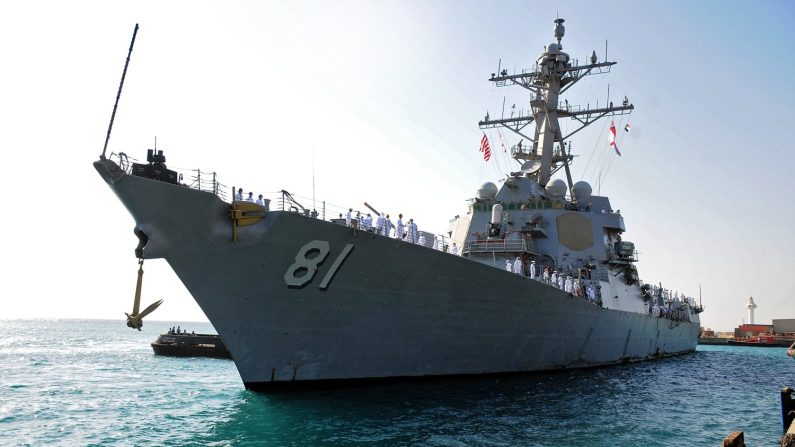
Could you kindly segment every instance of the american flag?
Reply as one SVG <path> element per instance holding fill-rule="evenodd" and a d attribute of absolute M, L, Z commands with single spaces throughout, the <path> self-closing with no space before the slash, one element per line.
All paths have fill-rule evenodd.
<path fill-rule="evenodd" d="M 484 132 L 484 134 L 481 140 L 480 148 L 480 152 L 482 152 L 484 160 L 487 161 L 490 159 L 491 155 L 491 151 L 489 143 L 487 137 Z"/>

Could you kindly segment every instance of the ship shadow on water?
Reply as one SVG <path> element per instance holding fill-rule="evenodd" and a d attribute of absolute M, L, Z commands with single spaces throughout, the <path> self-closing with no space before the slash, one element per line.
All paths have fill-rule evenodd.
<path fill-rule="evenodd" d="M 770 349 L 760 354 L 753 365 L 745 365 L 756 353 L 718 347 L 708 347 L 693 354 L 656 361 L 584 370 L 561 371 L 495 378 L 470 378 L 396 383 L 294 392 L 261 393 L 241 391 L 227 407 L 214 409 L 215 422 L 209 431 L 197 436 L 196 443 L 287 445 L 631 445 L 719 445 L 730 430 L 745 429 L 749 440 L 773 440 L 778 426 L 777 390 L 783 383 L 786 374 L 757 374 L 749 378 L 747 372 L 770 366 L 767 371 L 783 370 L 780 360 Z M 736 411 L 742 395 L 744 411 Z"/>

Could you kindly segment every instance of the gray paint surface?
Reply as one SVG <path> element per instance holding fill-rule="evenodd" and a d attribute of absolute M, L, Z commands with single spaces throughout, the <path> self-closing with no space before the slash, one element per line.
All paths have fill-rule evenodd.
<path fill-rule="evenodd" d="M 243 382 L 294 381 L 530 371 L 603 365 L 695 350 L 699 328 L 697 322 L 675 322 L 641 313 L 606 309 L 540 282 L 469 259 L 365 232 L 354 233 L 351 228 L 287 212 L 271 211 L 256 225 L 239 228 L 239 242 L 232 242 L 228 204 L 209 193 L 116 172 L 115 164 L 105 159 L 94 165 L 135 219 L 136 229 L 148 235 L 143 258 L 165 258 L 206 314 L 232 354 Z M 283 278 L 303 245 L 315 240 L 327 241 L 331 252 L 319 266 L 313 280 L 301 288 L 289 288 Z M 317 287 L 347 244 L 354 246 L 324 290 Z"/>
<path fill-rule="evenodd" d="M 569 165 L 573 160 L 560 129 L 559 118 L 575 118 L 583 127 L 605 116 L 628 113 L 634 109 L 626 97 L 620 106 L 593 109 L 559 105 L 560 95 L 588 74 L 608 72 L 614 62 L 598 62 L 594 52 L 588 64 L 575 66 L 560 42 L 565 34 L 564 19 L 555 19 L 555 42 L 546 46 L 533 69 L 509 75 L 506 70 L 490 78 L 497 86 L 520 85 L 529 90 L 532 114 L 481 120 L 481 128 L 503 127 L 530 141 L 512 148 L 512 155 L 524 168 L 508 174 L 501 186 L 483 184 L 465 215 L 452 220 L 448 236 L 463 250 L 463 257 L 289 212 L 270 211 L 256 224 L 239 228 L 237 242 L 232 242 L 231 206 L 210 193 L 125 174 L 111 161 L 102 159 L 94 165 L 135 219 L 137 234 L 146 236 L 141 248 L 142 258 L 165 258 L 204 311 L 227 346 L 245 383 L 519 372 L 595 366 L 695 351 L 699 330 L 699 311 L 692 299 L 662 294 L 653 297 L 641 290 L 633 244 L 621 240 L 625 222 L 606 197 L 592 196 L 588 183 L 572 181 Z M 523 272 L 535 261 L 599 290 L 601 302 L 596 304 L 542 282 L 503 270 L 507 262 L 519 258 Z M 657 305 L 678 316 L 677 320 L 651 316 Z M 560 168 L 566 173 L 567 182 L 550 178 Z M 521 132 L 532 122 L 536 126 L 533 138 Z"/>

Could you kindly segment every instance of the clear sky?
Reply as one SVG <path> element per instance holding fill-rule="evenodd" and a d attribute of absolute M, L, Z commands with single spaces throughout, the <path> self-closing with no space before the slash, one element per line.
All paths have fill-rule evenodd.
<path fill-rule="evenodd" d="M 567 19 L 563 49 L 582 61 L 595 49 L 598 57 L 618 61 L 611 74 L 582 80 L 566 97 L 571 104 L 603 103 L 627 95 L 637 108 L 629 119 L 633 132 L 620 135 L 621 159 L 610 155 L 604 120 L 573 137 L 574 177 L 595 183 L 626 219 L 625 240 L 636 242 L 641 279 L 696 296 L 702 286 L 704 326 L 727 331 L 743 321 L 749 295 L 757 301 L 756 322 L 795 317 L 795 217 L 792 136 L 795 58 L 795 3 L 788 1 L 599 1 L 294 1 L 4 2 L 0 16 L 0 143 L 4 156 L 4 261 L 0 317 L 120 318 L 131 308 L 136 272 L 134 221 L 90 165 L 100 154 L 134 24 L 141 24 L 108 149 L 143 159 L 156 138 L 171 167 L 216 171 L 222 183 L 264 193 L 284 189 L 311 198 L 313 167 L 317 200 L 362 208 L 364 200 L 385 211 L 414 217 L 421 229 L 443 232 L 483 181 L 497 181 L 514 162 L 501 153 L 497 132 L 488 131 L 496 156 L 486 164 L 480 157 L 478 119 L 500 115 L 504 97 L 508 108 L 528 109 L 523 91 L 496 87 L 487 81 L 499 64 L 511 72 L 530 67 L 552 37 L 555 15 Z M 206 320 L 203 314 L 163 259 L 145 262 L 143 303 L 166 299 L 153 317 L 159 320 Z M 506 132 L 509 145 L 518 140 Z"/>

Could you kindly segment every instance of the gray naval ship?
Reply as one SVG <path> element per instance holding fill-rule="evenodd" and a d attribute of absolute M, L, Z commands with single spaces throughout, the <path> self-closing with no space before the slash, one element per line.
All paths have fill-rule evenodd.
<path fill-rule="evenodd" d="M 621 105 L 595 109 L 561 106 L 558 96 L 587 75 L 607 72 L 615 62 L 598 62 L 594 53 L 588 64 L 578 65 L 562 50 L 563 19 L 555 20 L 555 42 L 546 46 L 534 67 L 519 74 L 494 73 L 490 80 L 500 86 L 521 86 L 530 92 L 530 111 L 525 115 L 481 120 L 480 128 L 506 128 L 532 143 L 511 148 L 519 170 L 507 174 L 500 186 L 489 182 L 478 188 L 465 213 L 452 221 L 448 235 L 424 234 L 424 244 L 384 235 L 357 225 L 326 220 L 296 207 L 277 209 L 243 200 L 225 201 L 212 191 L 198 190 L 179 183 L 177 173 L 167 168 L 162 151 L 149 151 L 147 163 L 125 163 L 126 158 L 103 153 L 93 167 L 134 217 L 138 259 L 165 258 L 217 330 L 248 389 L 263 390 L 375 380 L 504 374 L 619 364 L 693 352 L 698 344 L 700 304 L 691 298 L 641 281 L 636 268 L 637 253 L 632 243 L 622 239 L 626 224 L 607 197 L 595 196 L 587 182 L 571 183 L 570 165 L 573 158 L 566 143 L 572 134 L 562 136 L 559 118 L 573 118 L 584 127 L 601 118 L 631 112 L 634 107 L 625 99 Z M 566 180 L 551 178 L 562 169 Z M 523 131 L 534 123 L 534 134 Z"/>

